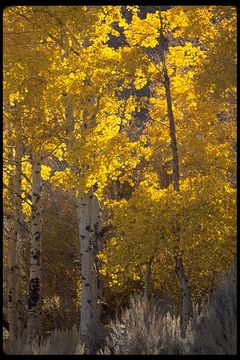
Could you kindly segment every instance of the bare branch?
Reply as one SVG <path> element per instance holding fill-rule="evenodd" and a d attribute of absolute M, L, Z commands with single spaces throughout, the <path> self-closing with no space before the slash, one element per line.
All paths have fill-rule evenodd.
<path fill-rule="evenodd" d="M 3 184 L 4 188 L 5 188 L 16 195 L 23 201 L 26 202 L 32 209 L 32 204 L 25 199 L 19 194 L 17 193 L 6 185 L 7 184 Z"/>
<path fill-rule="evenodd" d="M 159 123 L 167 127 L 168 129 L 169 127 L 170 126 L 165 123 L 161 121 L 153 119 L 154 118 L 148 117 L 149 120 Z"/>

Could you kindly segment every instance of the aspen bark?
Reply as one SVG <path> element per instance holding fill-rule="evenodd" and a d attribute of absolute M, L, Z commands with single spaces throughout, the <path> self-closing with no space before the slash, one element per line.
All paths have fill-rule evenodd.
<path fill-rule="evenodd" d="M 99 270 L 99 261 L 97 255 L 101 248 L 101 240 L 99 236 L 100 228 L 100 210 L 99 203 L 97 198 L 94 194 L 92 199 L 93 203 L 92 223 L 93 229 L 93 254 L 92 277 L 92 293 L 93 311 L 93 315 L 95 332 L 95 336 L 97 337 L 99 328 L 100 316 L 101 311 L 100 304 L 100 298 L 102 297 L 101 288 L 101 282 Z M 96 343 L 96 338 L 95 341 Z"/>
<path fill-rule="evenodd" d="M 146 267 L 144 281 L 144 299 L 147 300 L 148 300 L 149 295 L 150 291 L 151 274 L 151 267 L 153 260 L 153 254 L 149 259 L 147 263 L 146 262 Z"/>
<path fill-rule="evenodd" d="M 98 231 L 100 226 L 99 219 L 100 210 L 98 200 L 94 195 L 93 186 L 91 189 L 80 197 L 76 193 L 76 210 L 79 227 L 79 231 L 81 258 L 82 283 L 81 296 L 81 319 L 80 326 L 81 340 L 84 342 L 86 350 L 88 354 L 93 354 L 96 341 L 100 315 L 100 307 L 98 303 L 98 299 L 100 296 L 100 279 L 98 269 L 98 263 L 97 254 L 100 248 L 99 244 Z M 68 94 L 64 94 L 63 101 L 65 108 L 66 125 L 68 134 L 71 134 L 74 130 L 74 122 L 73 109 Z M 94 126 L 95 115 L 93 114 L 91 123 L 87 124 L 88 115 L 86 109 L 84 109 L 84 120 L 82 127 L 84 136 L 84 130 L 91 126 Z M 70 150 L 73 144 L 73 140 L 67 140 L 67 144 Z M 73 170 L 78 171 L 77 163 Z"/>
<path fill-rule="evenodd" d="M 179 172 L 179 162 L 176 136 L 175 121 L 172 107 L 172 103 L 170 83 L 166 65 L 164 49 L 161 45 L 160 50 L 161 61 L 164 79 L 164 84 L 167 103 L 167 108 L 169 123 L 172 155 L 173 157 L 173 180 L 174 190 L 178 193 L 180 190 L 179 181 L 180 177 Z M 186 330 L 188 324 L 190 313 L 190 297 L 188 280 L 185 272 L 182 260 L 182 252 L 180 242 L 180 230 L 178 220 L 176 216 L 176 221 L 174 230 L 174 234 L 176 243 L 176 254 L 175 252 L 176 270 L 177 275 L 182 291 L 182 331 L 184 337 Z M 159 14 L 161 27 L 160 30 L 160 39 L 164 40 L 162 19 L 160 10 Z M 163 44 L 163 41 L 160 42 Z"/>
<path fill-rule="evenodd" d="M 92 294 L 92 269 L 93 247 L 91 241 L 91 232 L 92 228 L 91 224 L 92 220 L 92 202 L 90 197 L 92 193 L 88 192 L 83 194 L 77 208 L 78 212 L 79 227 L 80 241 L 81 261 L 82 267 L 82 280 L 81 303 L 81 315 L 80 330 L 81 336 L 86 348 L 87 353 L 91 354 L 93 350 L 93 341 L 92 337 L 93 323 L 93 317 Z"/>
<path fill-rule="evenodd" d="M 9 256 L 8 265 L 9 269 L 8 278 L 8 310 L 9 332 L 10 342 L 14 341 L 17 336 L 16 301 L 16 253 L 17 231 L 18 231 L 17 224 L 13 216 L 8 220 L 9 224 Z M 13 178 L 10 178 L 9 185 L 10 190 L 9 199 L 11 204 L 14 205 L 14 197 L 13 188 L 14 190 Z"/>
<path fill-rule="evenodd" d="M 77 211 L 77 216 L 79 224 L 80 243 L 81 255 L 82 277 L 81 304 L 81 314 L 80 331 L 82 340 L 84 343 L 88 354 L 92 354 L 94 353 L 98 332 L 100 309 L 98 302 L 99 297 L 101 296 L 100 291 L 100 285 L 97 258 L 97 253 L 100 249 L 99 240 L 96 234 L 98 233 L 99 227 L 100 211 L 98 201 L 96 197 L 93 193 L 93 187 L 86 193 L 84 193 L 82 197 L 78 200 Z"/>
<path fill-rule="evenodd" d="M 94 195 L 93 186 L 91 189 L 80 197 L 76 193 L 76 206 L 77 218 L 79 226 L 79 231 L 81 258 L 82 283 L 81 296 L 81 319 L 80 326 L 81 340 L 84 342 L 87 354 L 93 354 L 96 342 L 100 315 L 100 308 L 98 303 L 98 299 L 100 295 L 100 285 L 97 254 L 99 250 L 98 232 L 100 224 L 99 223 L 99 217 L 100 211 L 98 201 Z M 64 103 L 67 129 L 67 133 L 70 134 L 74 129 L 74 121 L 72 105 L 70 103 L 68 94 L 65 94 L 63 99 Z M 72 140 L 68 140 L 67 144 L 70 150 L 73 144 Z M 84 121 L 83 130 L 84 130 L 89 126 Z M 77 171 L 78 168 L 76 163 L 74 170 Z M 87 118 L 87 114 L 85 111 L 85 118 Z"/>
<path fill-rule="evenodd" d="M 21 201 L 17 195 L 20 195 L 21 187 L 21 181 L 19 179 L 19 175 L 21 180 L 21 175 L 19 172 L 19 166 L 15 163 L 21 160 L 21 149 L 17 140 L 14 144 L 14 142 L 11 139 L 9 142 L 9 157 L 14 169 L 12 174 L 9 180 L 9 197 L 10 207 L 12 207 L 12 212 L 11 217 L 8 221 L 9 233 L 9 253 L 8 264 L 9 268 L 8 279 L 8 310 L 9 330 L 10 342 L 14 341 L 17 336 L 17 313 L 16 300 L 17 266 L 17 248 L 18 232 L 19 226 L 17 221 L 19 218 L 19 214 L 21 211 Z M 8 123 L 7 130 L 10 138 L 12 130 L 10 122 Z M 13 150 L 15 147 L 15 155 Z"/>
<path fill-rule="evenodd" d="M 16 260 L 17 266 L 16 272 L 17 277 L 16 282 L 16 301 L 17 321 L 17 336 L 19 339 L 22 335 L 24 330 L 24 318 L 25 314 L 23 302 L 22 283 L 21 259 L 21 238 L 19 234 L 18 233 L 17 244 Z"/>
<path fill-rule="evenodd" d="M 31 231 L 30 258 L 30 279 L 29 286 L 28 309 L 28 341 L 30 342 L 33 337 L 34 336 L 38 335 L 41 329 L 41 265 L 42 243 L 42 226 L 41 203 L 41 158 L 38 154 L 33 154 L 32 165 L 32 208 Z"/>
<path fill-rule="evenodd" d="M 18 337 L 21 337 L 23 332 L 24 326 L 23 302 L 22 293 L 22 287 L 21 264 L 21 240 L 19 228 L 19 224 L 22 218 L 22 204 L 21 195 L 22 173 L 22 168 L 21 164 L 22 158 L 22 139 L 21 128 L 18 123 L 16 126 L 16 134 L 15 157 L 15 189 L 14 187 L 15 193 L 15 204 L 14 213 L 15 221 L 17 221 L 18 227 L 16 246 L 16 303 L 17 321 L 17 325 Z"/>

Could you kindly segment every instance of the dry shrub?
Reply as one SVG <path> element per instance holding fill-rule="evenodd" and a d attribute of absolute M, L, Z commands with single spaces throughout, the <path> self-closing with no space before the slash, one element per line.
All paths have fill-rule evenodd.
<path fill-rule="evenodd" d="M 135 295 L 130 298 L 130 308 L 123 310 L 119 320 L 118 316 L 115 322 L 111 322 L 110 326 L 111 331 L 106 340 L 106 347 L 98 353 L 103 355 L 108 354 L 121 355 L 125 354 L 130 355 L 157 354 L 170 354 L 168 353 L 182 354 L 186 353 L 185 344 L 185 340 L 181 338 L 180 331 L 180 319 L 167 313 L 167 315 L 162 315 L 156 305 L 156 300 L 146 300 L 140 295 Z"/>
<path fill-rule="evenodd" d="M 203 305 L 200 313 L 197 306 L 194 307 L 193 316 L 190 322 L 188 334 L 190 346 L 190 351 L 192 354 L 213 355 L 225 355 L 236 354 L 237 350 L 237 328 L 236 321 L 237 317 L 236 294 L 236 286 L 232 280 L 232 274 L 226 274 L 222 282 L 222 286 L 216 290 L 212 298 Z"/>
<path fill-rule="evenodd" d="M 237 316 L 236 311 L 236 286 L 234 283 L 232 274 L 226 274 L 222 282 L 222 286 L 216 290 L 212 298 L 202 305 L 200 311 L 198 306 L 194 306 L 193 315 L 189 323 L 185 338 L 181 338 L 180 319 L 169 313 L 165 314 L 161 314 L 161 309 L 155 300 L 147 301 L 139 295 L 131 297 L 129 309 L 123 310 L 120 317 L 116 317 L 116 320 L 110 324 L 110 332 L 107 337 L 105 347 L 98 352 L 101 355 L 113 354 L 116 355 L 171 354 L 178 355 L 176 354 L 223 355 L 236 354 L 237 340 L 236 320 Z"/>
<path fill-rule="evenodd" d="M 72 329 L 64 331 L 57 329 L 46 339 L 41 338 L 37 337 L 29 345 L 27 342 L 27 332 L 25 331 L 22 337 L 16 340 L 13 344 L 9 344 L 7 351 L 6 349 L 7 354 L 14 354 L 23 355 L 21 354 L 30 355 L 60 355 L 79 354 L 83 354 L 84 350 L 80 343 L 80 335 L 78 330 L 76 326 L 73 326 Z"/>
<path fill-rule="evenodd" d="M 159 301 L 155 299 L 146 300 L 140 295 L 135 295 L 130 298 L 130 307 L 122 310 L 120 315 L 116 316 L 116 320 L 111 322 L 109 326 L 105 327 L 105 331 L 99 329 L 98 343 L 101 345 L 105 336 L 105 346 L 97 351 L 97 355 L 124 355 L 167 354 L 182 355 L 187 354 L 192 355 L 196 354 L 200 355 L 223 355 L 236 354 L 237 341 L 236 318 L 236 286 L 233 280 L 233 276 L 229 274 L 224 277 L 222 285 L 206 303 L 201 305 L 201 310 L 198 306 L 194 306 L 193 315 L 189 323 L 185 338 L 181 337 L 180 321 L 179 317 L 172 315 L 168 312 L 164 315 Z M 84 348 L 81 344 L 79 331 L 75 326 L 70 330 L 62 331 L 58 329 L 53 332 L 47 339 L 37 338 L 32 341 L 31 345 L 27 345 L 27 335 L 25 331 L 22 337 L 13 344 L 9 344 L 7 354 L 59 355 L 84 354 Z"/>

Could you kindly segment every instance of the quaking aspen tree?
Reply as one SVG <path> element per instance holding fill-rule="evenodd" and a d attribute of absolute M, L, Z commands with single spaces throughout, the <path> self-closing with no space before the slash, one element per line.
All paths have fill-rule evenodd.
<path fill-rule="evenodd" d="M 10 342 L 14 342 L 18 333 L 18 324 L 20 328 L 17 304 L 18 298 L 17 285 L 19 280 L 18 261 L 17 254 L 18 246 L 19 223 L 21 216 L 21 140 L 18 131 L 17 125 L 15 125 L 8 120 L 6 126 L 6 130 L 8 134 L 8 150 L 6 154 L 9 158 L 9 164 L 13 172 L 8 174 L 9 180 L 9 202 L 11 210 L 11 214 L 8 221 L 9 235 L 9 269 L 8 282 L 9 286 L 8 293 L 8 317 L 10 332 Z M 12 139 L 12 133 L 15 132 L 15 140 Z M 17 116 L 13 112 L 12 117 Z"/>
<path fill-rule="evenodd" d="M 9 241 L 9 265 L 8 288 L 8 316 L 10 336 L 10 341 L 14 341 L 17 336 L 17 328 L 16 297 L 16 258 L 17 226 L 16 221 L 12 215 L 10 220 L 8 220 L 8 226 L 10 230 Z M 9 183 L 9 187 L 10 195 L 9 197 L 10 203 L 14 204 L 14 182 L 12 178 L 10 178 Z"/>
<path fill-rule="evenodd" d="M 15 184 L 15 216 L 14 216 L 18 226 L 17 236 L 16 251 L 16 300 L 17 322 L 17 329 L 18 333 L 17 337 L 21 337 L 24 327 L 23 301 L 22 293 L 22 289 L 21 282 L 22 284 L 21 261 L 22 261 L 21 254 L 21 245 L 20 226 L 22 219 L 22 158 L 22 146 L 23 148 L 22 139 L 22 134 L 21 123 L 20 121 L 15 124 L 16 132 L 15 159 L 15 174 L 14 178 Z"/>
<path fill-rule="evenodd" d="M 167 105 L 167 110 L 169 122 L 169 126 L 171 142 L 171 146 L 173 162 L 173 185 L 176 192 L 180 191 L 180 184 L 179 162 L 177 142 L 176 132 L 172 101 L 171 90 L 169 78 L 165 58 L 165 51 L 161 40 L 164 36 L 163 31 L 163 26 L 161 14 L 161 10 L 159 11 L 160 23 L 160 52 L 163 71 L 164 83 Z M 180 232 L 178 216 L 176 213 L 176 220 L 173 231 L 174 232 L 176 249 L 174 254 L 176 262 L 176 272 L 182 291 L 182 324 L 183 334 L 185 335 L 190 316 L 190 296 L 188 279 L 184 268 L 182 255 Z"/>
<path fill-rule="evenodd" d="M 31 227 L 30 262 L 29 296 L 28 301 L 28 341 L 30 342 L 32 338 L 40 333 L 42 324 L 41 323 L 41 315 L 42 311 L 41 302 L 42 302 L 41 295 L 41 268 L 42 240 L 42 220 L 41 195 L 42 191 L 41 174 L 41 156 L 36 153 L 32 153 L 32 204 Z"/>

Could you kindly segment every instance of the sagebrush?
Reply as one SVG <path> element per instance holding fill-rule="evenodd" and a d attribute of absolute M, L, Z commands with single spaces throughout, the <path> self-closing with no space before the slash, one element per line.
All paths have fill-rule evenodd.
<path fill-rule="evenodd" d="M 169 312 L 165 313 L 162 310 L 161 301 L 154 298 L 147 300 L 140 294 L 131 296 L 130 301 L 129 308 L 123 309 L 110 324 L 101 330 L 101 337 L 105 337 L 105 339 L 101 338 L 99 348 L 95 350 L 98 355 L 136 355 L 155 354 L 194 355 L 223 355 L 236 354 L 237 349 L 236 310 L 236 286 L 230 277 L 226 275 L 221 287 L 215 291 L 214 295 L 202 304 L 193 306 L 193 313 L 189 323 L 185 337 L 182 337 L 181 330 L 180 318 Z M 27 342 L 27 334 L 25 331 L 22 337 L 17 340 L 14 344 L 9 344 L 6 351 L 9 354 L 55 355 L 84 354 L 84 346 L 80 339 L 80 335 L 78 327 L 74 326 L 71 330 L 62 331 L 57 328 L 47 339 L 39 338 L 35 338 L 30 345 Z"/>

